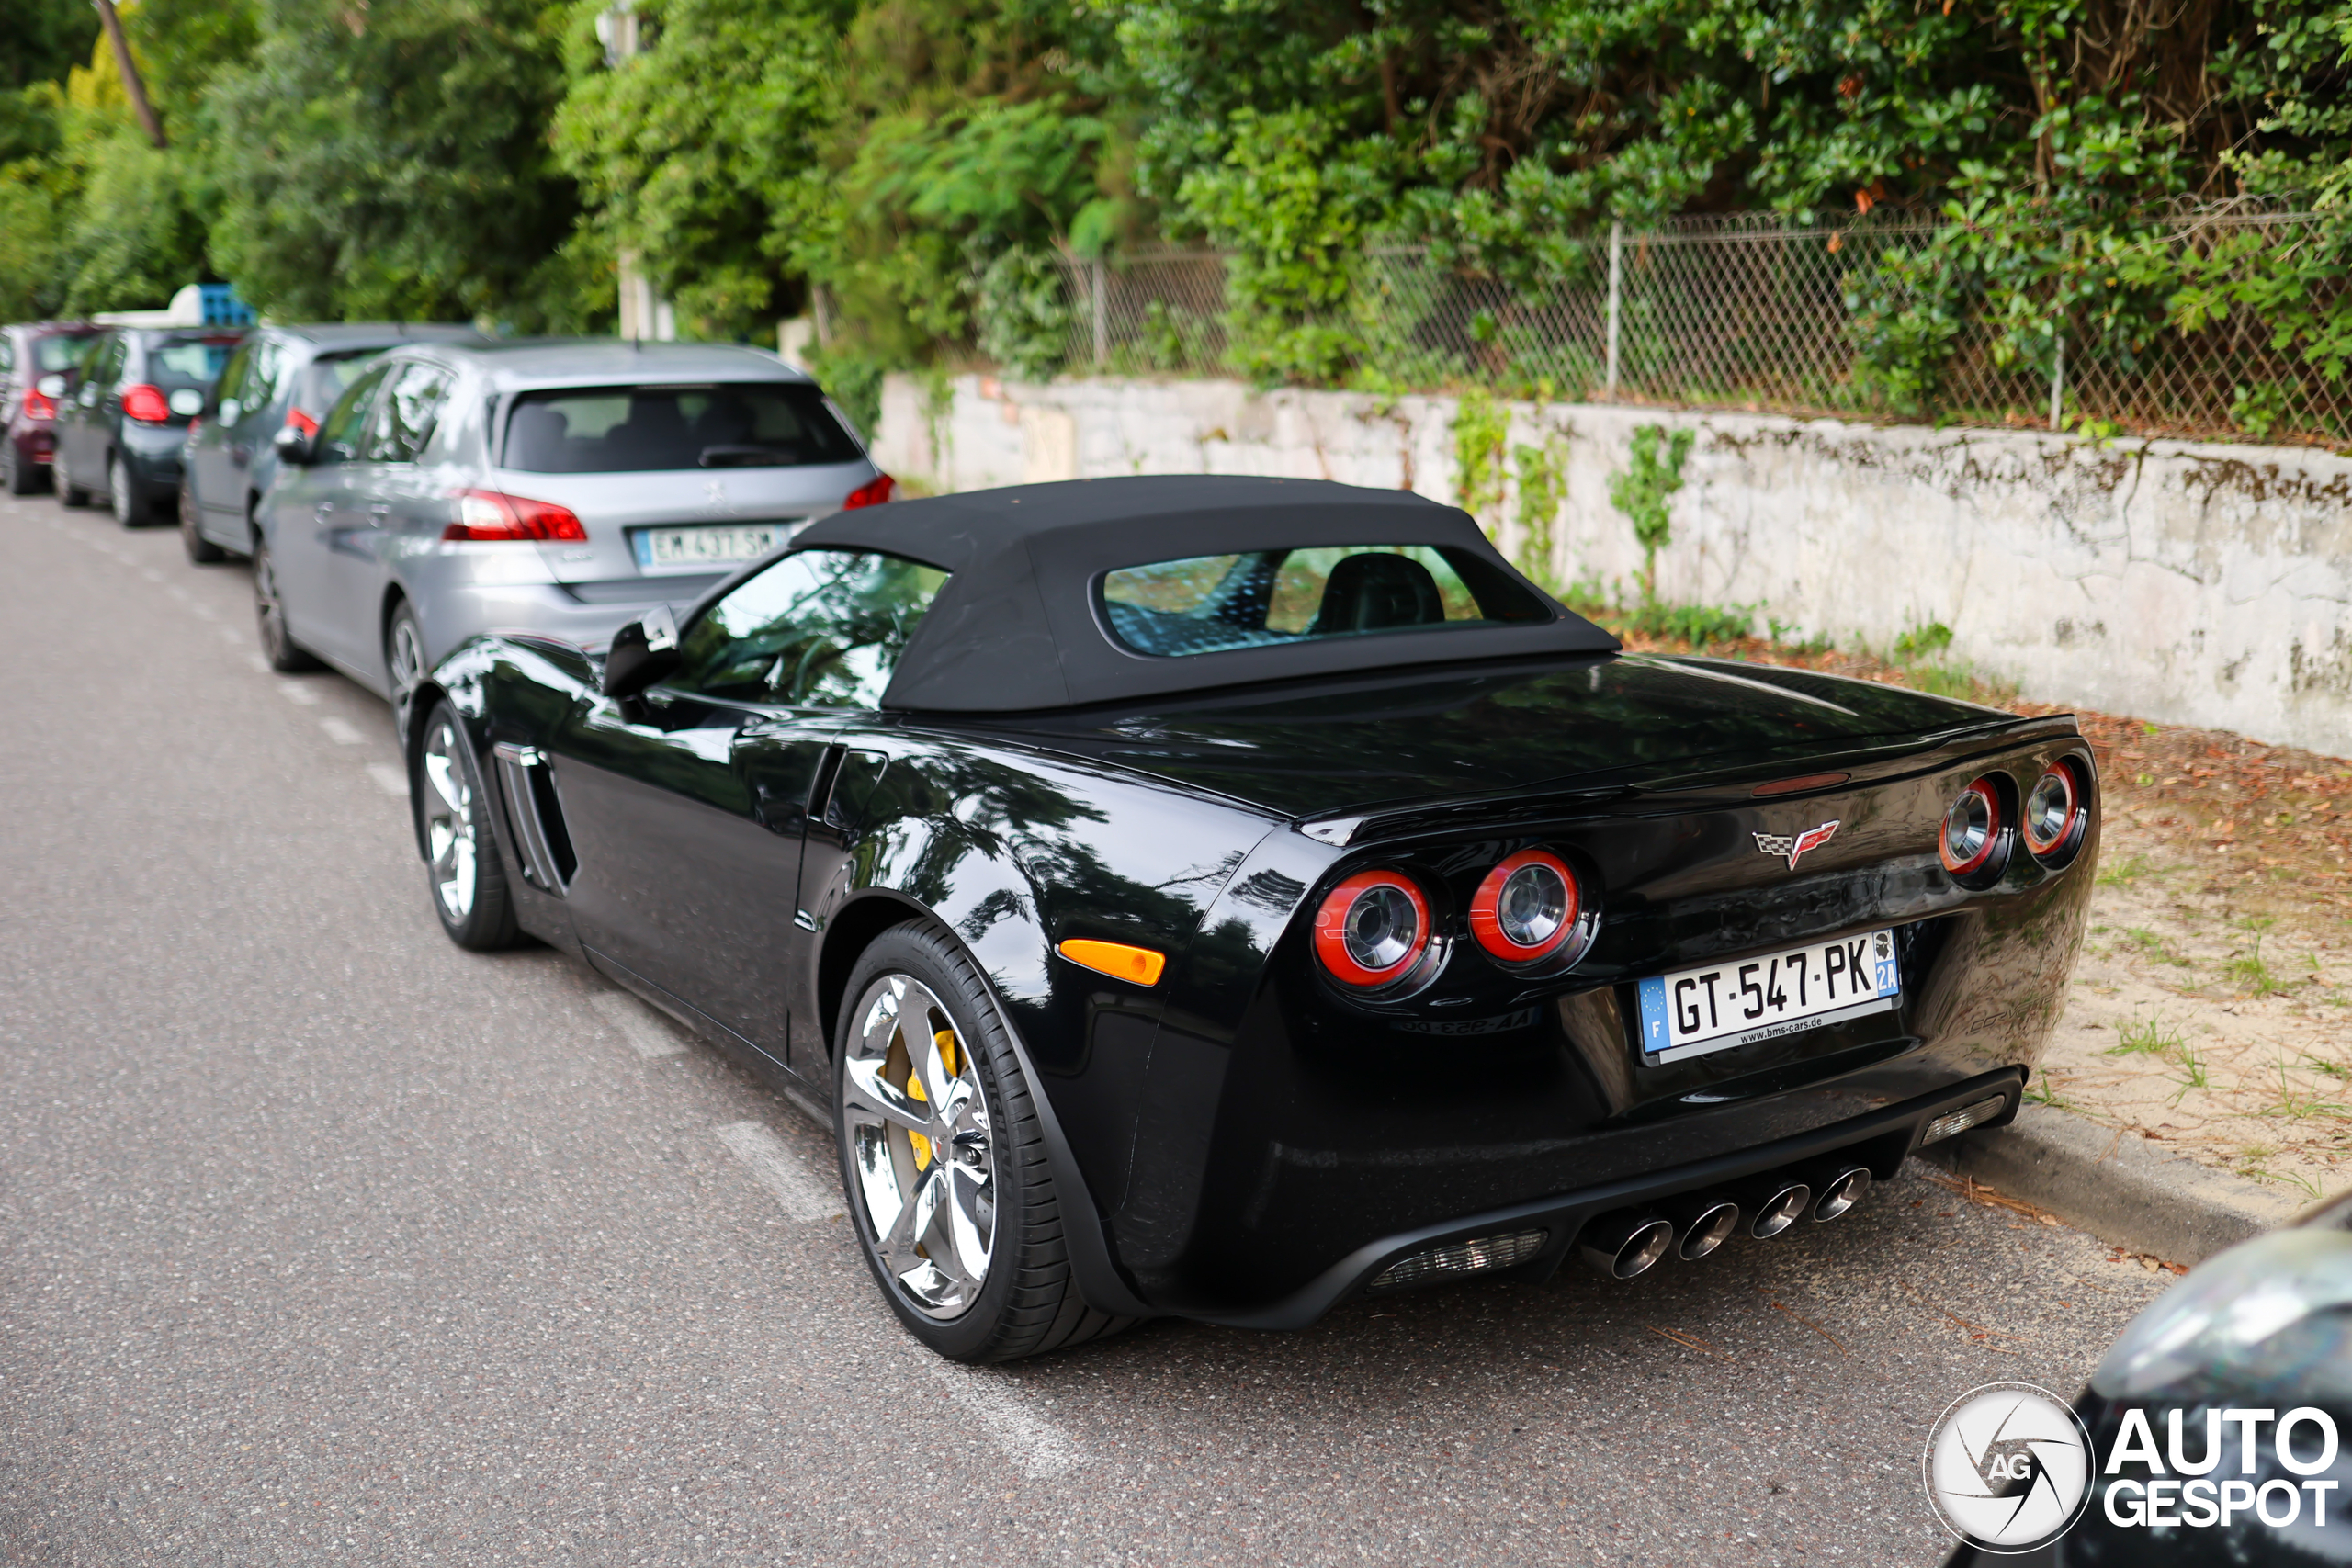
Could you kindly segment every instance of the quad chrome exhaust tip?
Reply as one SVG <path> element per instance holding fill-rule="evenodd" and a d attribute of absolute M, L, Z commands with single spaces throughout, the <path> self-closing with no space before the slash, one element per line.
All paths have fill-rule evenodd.
<path fill-rule="evenodd" d="M 1815 1222 L 1826 1222 L 1847 1213 L 1865 1195 L 1873 1179 L 1868 1167 L 1849 1161 L 1830 1161 L 1811 1168 L 1804 1173 L 1814 1193 L 1809 1214 Z"/>
<path fill-rule="evenodd" d="M 1649 1210 L 1624 1209 L 1604 1213 L 1589 1223 L 1577 1238 L 1577 1250 L 1586 1261 L 1600 1272 L 1617 1280 L 1630 1280 L 1652 1267 L 1674 1247 L 1677 1231 L 1672 1222 Z"/>
<path fill-rule="evenodd" d="M 1679 1196 L 1666 1205 L 1663 1213 L 1674 1224 L 1678 1238 L 1676 1255 L 1686 1261 L 1705 1258 L 1738 1231 L 1743 1212 L 1736 1200 L 1720 1193 L 1702 1193 Z"/>
<path fill-rule="evenodd" d="M 1813 1194 L 1812 1186 L 1804 1179 L 1788 1176 L 1769 1176 L 1754 1179 L 1735 1190 L 1744 1219 L 1742 1233 L 1758 1240 L 1780 1235 L 1808 1213 Z"/>

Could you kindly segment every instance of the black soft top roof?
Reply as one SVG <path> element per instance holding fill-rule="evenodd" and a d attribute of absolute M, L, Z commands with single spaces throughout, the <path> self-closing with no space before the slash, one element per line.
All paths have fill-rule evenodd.
<path fill-rule="evenodd" d="M 803 531 L 791 549 L 867 548 L 902 556 L 954 573 L 905 648 L 882 703 L 887 709 L 1003 713 L 1050 709 L 1284 679 L 1436 662 L 1617 651 L 1619 641 L 1527 584 L 1554 617 L 1539 624 L 1477 624 L 1259 646 L 1176 658 L 1138 655 L 1115 643 L 1098 619 L 1099 580 L 1111 570 L 1195 556 L 1330 546 L 1425 545 L 1471 551 L 1516 581 L 1527 582 L 1495 549 L 1467 513 L 1410 493 L 1316 481 L 1215 476 L 1178 476 L 1082 480 L 967 492 L 833 514 Z"/>

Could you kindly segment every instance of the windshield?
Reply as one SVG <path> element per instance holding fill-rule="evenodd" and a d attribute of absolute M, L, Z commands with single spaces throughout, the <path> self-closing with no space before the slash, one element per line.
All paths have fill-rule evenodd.
<path fill-rule="evenodd" d="M 682 643 L 680 672 L 668 684 L 717 697 L 797 705 L 870 708 L 877 706 L 907 643 L 948 578 L 944 570 L 878 552 L 846 550 L 807 550 L 784 557 L 725 595 L 690 626 Z"/>
<path fill-rule="evenodd" d="M 166 390 L 186 388 L 209 390 L 242 339 L 239 335 L 189 335 L 160 338 L 152 344 L 148 355 L 149 381 Z"/>
<path fill-rule="evenodd" d="M 745 383 L 692 387 L 670 386 L 557 389 L 522 394 L 510 416 L 503 468 L 553 474 L 835 464 L 856 460 L 859 451 L 826 410 L 819 389 L 801 383 Z"/>
<path fill-rule="evenodd" d="M 89 342 L 98 334 L 92 333 L 57 333 L 35 338 L 32 346 L 32 356 L 38 371 L 43 374 L 69 370 L 74 367 Z"/>
<path fill-rule="evenodd" d="M 1136 653 L 1170 657 L 1365 634 L 1475 625 L 1541 623 L 1553 617 L 1538 597 L 1470 551 L 1426 545 L 1282 549 L 1189 558 L 1112 570 L 1102 588 L 1106 622 L 1114 639 Z"/>

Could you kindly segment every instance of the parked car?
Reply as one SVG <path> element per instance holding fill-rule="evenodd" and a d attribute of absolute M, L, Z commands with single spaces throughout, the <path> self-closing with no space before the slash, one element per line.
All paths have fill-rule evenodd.
<path fill-rule="evenodd" d="M 0 482 L 10 495 L 34 494 L 48 479 L 54 445 L 54 427 L 58 400 L 66 394 L 70 371 L 100 329 L 85 322 L 18 323 L 0 329 Z"/>
<path fill-rule="evenodd" d="M 2301 1568 L 2352 1561 L 2352 1193 L 2310 1209 L 2294 1224 L 2236 1245 L 2206 1260 L 2140 1314 L 2104 1357 L 2073 1405 L 2090 1461 L 2069 1479 L 2084 1489 L 2079 1513 L 2055 1540 L 2027 1548 L 1961 1546 L 1947 1568 L 2022 1564 L 2036 1568 Z M 2019 1469 L 2008 1484 L 1985 1487 L 1992 1499 L 2025 1499 L 2043 1477 Z"/>
<path fill-rule="evenodd" d="M 254 330 L 230 357 L 187 439 L 177 515 L 189 558 L 207 563 L 251 552 L 259 502 L 277 471 L 275 433 L 286 425 L 315 436 L 321 418 L 369 363 L 390 348 L 411 342 L 481 342 L 481 333 L 464 325 L 392 323 L 266 325 Z"/>
<path fill-rule="evenodd" d="M 582 644 L 598 643 L 656 603 L 689 603 L 741 562 L 763 555 L 809 517 L 888 500 L 892 481 L 873 465 L 847 422 L 810 379 L 765 352 L 731 346 L 594 341 L 415 344 L 389 353 L 360 375 L 329 411 L 313 440 L 282 428 L 277 437 L 283 467 L 265 500 L 254 548 L 254 582 L 264 649 L 276 669 L 293 670 L 321 659 L 390 701 L 405 727 L 409 695 L 430 665 L 468 638 L 493 628 L 528 630 Z"/>
<path fill-rule="evenodd" d="M 2092 754 L 2074 725 L 1795 669 L 1631 654 L 1516 572 L 1464 512 L 1396 491 L 1199 475 L 1039 485 L 909 502 L 821 522 L 673 620 L 666 608 L 618 631 L 604 659 L 534 637 L 491 636 L 458 650 L 419 691 L 409 753 L 415 826 L 434 910 L 459 946 L 493 949 L 526 932 L 565 950 L 723 1045 L 833 1120 L 845 1206 L 881 1296 L 910 1332 L 942 1356 L 987 1362 L 1057 1348 L 1150 1314 L 1296 1329 L 1354 1296 L 1477 1277 L 1541 1278 L 1576 1258 L 1617 1278 L 1838 1215 L 1922 1145 L 2009 1119 L 2063 1005 L 2091 896 L 2100 828 Z"/>
<path fill-rule="evenodd" d="M 103 487 L 118 522 L 127 527 L 141 525 L 178 494 L 187 425 L 200 411 L 223 366 L 244 336 L 244 329 L 111 327 L 92 340 L 71 375 L 57 423 L 53 474 L 61 498 L 69 506 L 83 506 Z"/>

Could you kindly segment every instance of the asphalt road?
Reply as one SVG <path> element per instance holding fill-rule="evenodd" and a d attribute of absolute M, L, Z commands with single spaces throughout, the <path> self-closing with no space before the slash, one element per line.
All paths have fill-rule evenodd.
<path fill-rule="evenodd" d="M 1916 1174 L 1877 1190 L 1852 1216 L 1619 1285 L 1579 1272 L 1544 1287 L 1458 1288 L 1349 1306 L 1306 1335 L 1278 1337 L 1170 1323 L 1015 1368 L 975 1372 L 930 1360 L 879 1304 L 844 1229 L 825 1140 L 791 1106 L 551 952 L 472 956 L 443 940 L 410 841 L 386 708 L 336 676 L 270 676 L 256 659 L 244 568 L 190 566 L 171 529 L 126 530 L 45 497 L 0 504 L 0 1561 L 10 1564 L 548 1563 L 1934 1563 L 1946 1548 L 1920 1492 L 1919 1452 L 1930 1420 L 1968 1388 L 2014 1378 L 2070 1393 L 2160 1280 L 2086 1236 L 1962 1201 Z"/>

